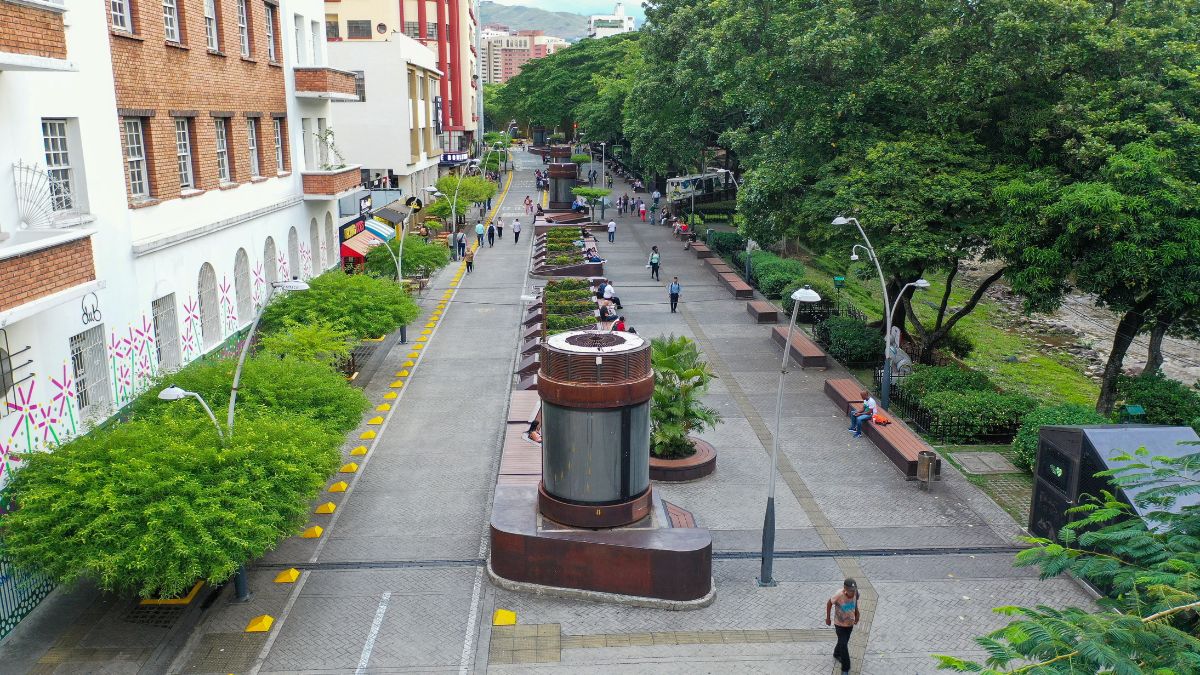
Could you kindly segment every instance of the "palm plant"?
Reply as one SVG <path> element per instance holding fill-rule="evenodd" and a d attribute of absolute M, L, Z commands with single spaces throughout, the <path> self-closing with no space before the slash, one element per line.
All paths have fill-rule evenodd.
<path fill-rule="evenodd" d="M 684 337 L 671 336 L 652 339 L 652 363 L 655 375 L 655 384 L 651 409 L 651 451 L 654 456 L 665 459 L 683 458 L 694 454 L 695 450 L 688 436 L 692 432 L 714 427 L 721 421 L 718 412 L 700 401 L 700 397 L 707 391 L 709 384 L 716 376 L 702 356 L 694 341 Z"/>

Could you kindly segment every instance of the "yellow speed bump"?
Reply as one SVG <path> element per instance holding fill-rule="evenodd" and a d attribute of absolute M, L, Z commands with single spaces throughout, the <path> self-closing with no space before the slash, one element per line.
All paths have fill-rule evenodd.
<path fill-rule="evenodd" d="M 363 456 L 367 454 L 368 450 L 366 446 L 361 445 L 354 448 L 351 452 L 351 456 Z"/>
<path fill-rule="evenodd" d="M 430 329 L 423 329 L 425 330 L 421 331 L 421 335 L 431 335 L 433 331 Z"/>
<path fill-rule="evenodd" d="M 425 336 L 421 336 L 417 338 L 416 342 L 420 343 L 425 342 L 429 339 Z"/>
<path fill-rule="evenodd" d="M 314 525 L 307 528 L 302 532 L 301 537 L 307 539 L 312 539 L 319 538 L 323 533 L 323 527 L 316 525 Z"/>
<path fill-rule="evenodd" d="M 314 510 L 316 514 L 326 515 L 334 513 L 336 509 L 336 504 L 330 501 L 320 505 Z"/>
<path fill-rule="evenodd" d="M 509 626 L 517 624 L 517 617 L 515 612 L 504 609 L 496 609 L 493 615 L 493 626 Z"/>
<path fill-rule="evenodd" d="M 407 377 L 410 375 L 410 371 L 406 369 L 396 372 L 396 377 Z"/>
<path fill-rule="evenodd" d="M 273 624 L 274 620 L 272 616 L 265 614 L 252 618 L 244 631 L 250 633 L 259 632 L 268 632 Z"/>
<path fill-rule="evenodd" d="M 368 422 L 369 425 L 373 425 L 375 426 L 382 425 L 385 419 L 381 416 L 372 417 Z"/>
<path fill-rule="evenodd" d="M 294 583 L 298 578 L 300 574 L 299 570 L 294 568 L 290 568 L 280 572 L 274 579 L 274 583 Z"/>
<path fill-rule="evenodd" d="M 415 366 L 415 362 L 414 362 L 410 360 L 406 360 L 402 365 L 402 367 L 407 368 Z"/>
<path fill-rule="evenodd" d="M 351 462 L 350 463 L 344 464 L 339 470 L 340 473 L 356 473 L 359 467 L 357 463 Z"/>
<path fill-rule="evenodd" d="M 378 405 L 375 410 L 379 412 L 386 412 L 391 410 L 391 405 L 386 403 Z"/>
<path fill-rule="evenodd" d="M 432 328 L 436 326 L 436 322 L 430 321 L 432 322 L 427 323 L 425 326 L 427 329 Z"/>
<path fill-rule="evenodd" d="M 385 394 L 384 395 L 383 399 L 390 400 L 394 400 L 398 398 L 398 396 L 396 392 L 389 392 Z"/>
<path fill-rule="evenodd" d="M 425 344 L 421 344 L 420 343 L 413 345 L 413 349 L 415 350 L 419 350 L 423 348 Z"/>
<path fill-rule="evenodd" d="M 360 434 L 360 439 L 365 440 L 369 440 L 374 439 L 377 435 L 374 430 L 369 430 Z"/>
<path fill-rule="evenodd" d="M 348 487 L 347 483 L 343 481 L 338 481 L 333 484 L 329 487 L 328 492 L 333 493 L 342 493 L 346 491 Z"/>
<path fill-rule="evenodd" d="M 408 358 L 412 359 L 413 358 L 417 358 L 420 356 L 419 352 L 413 351 L 415 352 L 410 352 L 407 357 Z"/>

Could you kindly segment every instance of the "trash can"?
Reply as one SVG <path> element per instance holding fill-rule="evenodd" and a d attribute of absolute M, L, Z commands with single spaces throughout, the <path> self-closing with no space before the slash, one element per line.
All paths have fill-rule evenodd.
<path fill-rule="evenodd" d="M 933 474 L 935 464 L 937 456 L 934 452 L 926 450 L 918 452 L 917 465 L 917 478 L 921 485 L 921 489 L 928 490 L 930 482 L 934 479 Z"/>

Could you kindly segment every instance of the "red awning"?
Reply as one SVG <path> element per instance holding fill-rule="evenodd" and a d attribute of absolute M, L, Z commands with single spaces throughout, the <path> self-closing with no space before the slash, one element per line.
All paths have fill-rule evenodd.
<path fill-rule="evenodd" d="M 384 242 L 369 231 L 365 230 L 342 243 L 341 248 L 341 257 L 365 258 L 368 251 Z"/>

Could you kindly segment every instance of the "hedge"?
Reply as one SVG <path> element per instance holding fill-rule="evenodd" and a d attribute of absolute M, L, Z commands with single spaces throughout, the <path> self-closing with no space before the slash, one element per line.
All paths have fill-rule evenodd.
<path fill-rule="evenodd" d="M 883 348 L 881 332 L 855 319 L 843 317 L 831 317 L 822 324 L 828 332 L 828 351 L 829 356 L 844 364 L 872 362 L 878 361 Z"/>
<path fill-rule="evenodd" d="M 708 244 L 711 250 L 720 255 L 731 255 L 736 252 L 744 251 L 746 244 L 746 238 L 735 232 L 714 232 L 710 235 Z"/>
<path fill-rule="evenodd" d="M 1117 385 L 1118 398 L 1125 404 L 1142 406 L 1145 411 L 1145 422 L 1152 424 L 1173 425 L 1194 425 L 1200 416 L 1200 392 L 1176 380 L 1168 378 L 1160 370 L 1153 373 L 1143 374 L 1136 377 L 1120 376 Z"/>
<path fill-rule="evenodd" d="M 1035 410 L 1037 401 L 1025 395 L 976 390 L 972 391 L 944 391 L 930 393 L 921 400 L 921 405 L 932 417 L 929 431 L 943 441 L 951 443 L 962 442 L 982 436 L 987 430 L 1005 426 L 1015 421 L 1021 422 L 1030 411 Z"/>
<path fill-rule="evenodd" d="M 996 387 L 984 372 L 965 369 L 955 366 L 939 366 L 915 365 L 912 374 L 902 379 L 899 386 L 903 391 L 921 399 L 932 393 L 974 391 L 995 391 Z"/>
<path fill-rule="evenodd" d="M 1047 425 L 1072 425 L 1105 424 L 1110 423 L 1109 418 L 1097 412 L 1091 407 L 1075 404 L 1039 407 L 1023 415 L 1020 429 L 1013 441 L 1012 446 L 1014 453 L 1014 465 L 1030 473 L 1034 469 L 1040 428 Z"/>

